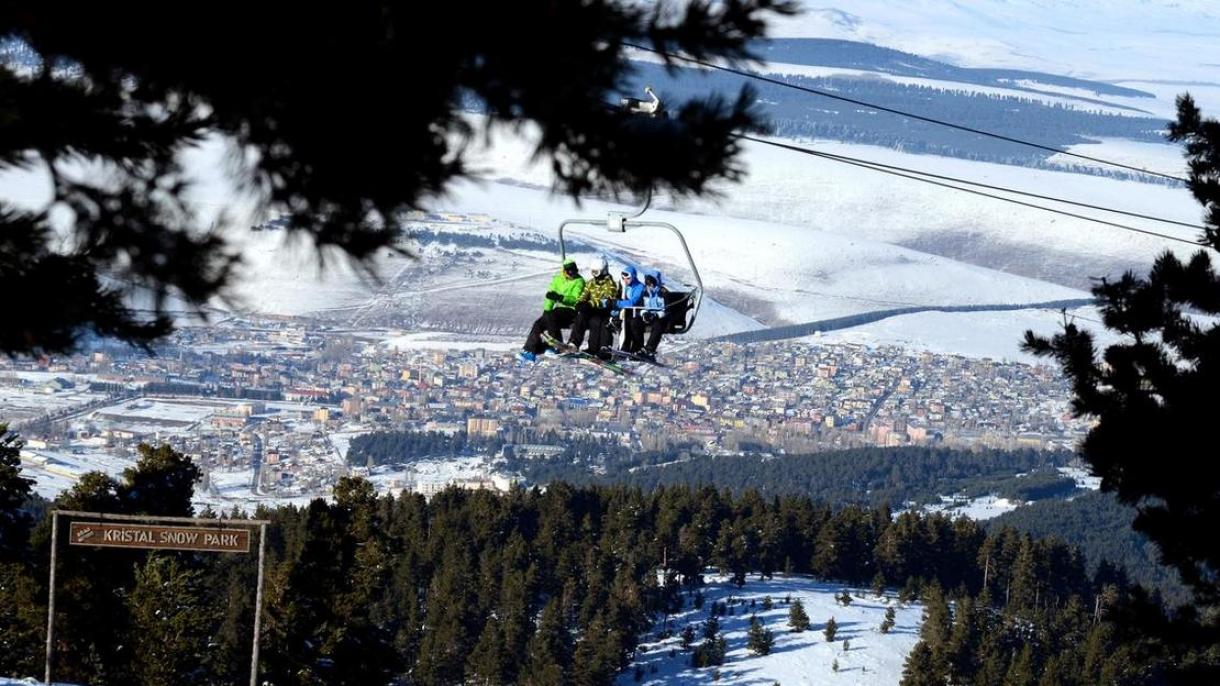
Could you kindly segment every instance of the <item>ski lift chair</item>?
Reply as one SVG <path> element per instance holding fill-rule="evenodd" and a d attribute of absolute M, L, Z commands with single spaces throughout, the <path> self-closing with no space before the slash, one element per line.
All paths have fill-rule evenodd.
<path fill-rule="evenodd" d="M 700 275 L 683 235 L 675 226 L 666 222 L 639 221 L 638 217 L 648 209 L 651 201 L 651 191 L 646 196 L 643 207 L 632 215 L 622 212 L 610 212 L 607 219 L 569 219 L 561 223 L 558 232 L 562 260 L 566 260 L 565 230 L 571 225 L 579 225 L 603 227 L 614 233 L 626 233 L 628 229 L 651 228 L 666 228 L 676 235 L 687 259 L 689 269 L 695 281 L 693 285 L 683 283 L 681 288 L 674 288 L 674 282 L 668 282 L 665 295 L 667 328 L 666 334 L 685 334 L 694 326 L 701 304 L 703 287 Z M 616 338 L 625 335 L 619 318 L 612 318 L 609 323 Z"/>

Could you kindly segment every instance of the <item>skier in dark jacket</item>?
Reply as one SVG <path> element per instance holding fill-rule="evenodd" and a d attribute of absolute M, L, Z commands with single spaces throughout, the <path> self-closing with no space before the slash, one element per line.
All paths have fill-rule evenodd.
<path fill-rule="evenodd" d="M 637 316 L 628 319 L 628 337 L 630 344 L 627 350 L 647 359 L 654 359 L 661 337 L 668 327 L 669 321 L 666 316 L 665 290 L 660 271 L 645 273 L 643 290 L 640 302 L 641 309 L 637 311 Z M 649 328 L 649 335 L 646 344 L 644 340 L 645 328 Z"/>
<path fill-rule="evenodd" d="M 583 290 L 585 282 L 581 276 L 574 260 L 568 259 L 563 262 L 561 271 L 552 280 L 545 295 L 542 314 L 534 323 L 521 352 L 517 356 L 519 360 L 534 362 L 537 355 L 543 353 L 548 347 L 541 337 L 544 331 L 557 340 L 562 340 L 562 329 L 572 325 L 576 315 L 575 307 Z"/>
<path fill-rule="evenodd" d="M 602 356 L 602 347 L 607 340 L 606 329 L 611 310 L 605 305 L 618 294 L 618 286 L 610 273 L 607 260 L 603 255 L 594 266 L 593 277 L 587 281 L 576 307 L 577 312 L 568 343 L 579 349 L 587 333 L 588 341 L 587 353 Z"/>

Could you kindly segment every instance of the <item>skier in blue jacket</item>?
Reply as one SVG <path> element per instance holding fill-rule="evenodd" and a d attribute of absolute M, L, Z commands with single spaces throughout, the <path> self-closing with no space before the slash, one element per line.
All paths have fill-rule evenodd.
<path fill-rule="evenodd" d="M 620 277 L 619 300 L 606 300 L 602 305 L 613 310 L 610 318 L 621 320 L 628 334 L 625 338 L 623 349 L 629 351 L 631 324 L 632 319 L 636 317 L 637 311 L 644 289 L 643 283 L 638 280 L 636 267 L 628 265 L 623 268 Z"/>

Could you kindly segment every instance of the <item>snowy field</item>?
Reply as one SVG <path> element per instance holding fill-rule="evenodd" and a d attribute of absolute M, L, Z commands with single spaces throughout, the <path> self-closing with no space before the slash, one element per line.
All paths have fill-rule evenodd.
<path fill-rule="evenodd" d="M 486 478 L 493 473 L 489 457 L 483 456 L 472 456 L 447 459 L 421 460 L 402 466 L 386 466 L 374 468 L 367 476 L 379 493 L 392 493 L 396 494 L 405 488 L 428 489 L 440 489 L 453 482 L 466 480 Z"/>
<path fill-rule="evenodd" d="M 1100 489 L 1101 485 L 1101 478 L 1091 475 L 1087 469 L 1076 467 L 1061 467 L 1057 470 L 1065 476 L 1073 478 L 1076 482 L 1077 488 L 1082 489 L 1096 491 Z"/>
<path fill-rule="evenodd" d="M 1020 349 L 1025 332 L 1031 330 L 1041 336 L 1051 336 L 1063 330 L 1064 317 L 1060 312 L 1045 310 L 1020 310 L 1020 311 L 961 313 L 927 312 L 902 315 L 847 329 L 820 333 L 800 340 L 819 343 L 849 343 L 869 346 L 896 345 L 909 349 L 1036 364 L 1054 364 L 1053 360 L 1037 357 Z M 1098 324 L 1077 318 L 1076 325 L 1093 333 L 1096 342 L 1103 346 L 1118 342 L 1119 338 Z M 1090 307 L 1069 311 L 1069 315 L 1098 319 L 1097 312 Z"/>
<path fill-rule="evenodd" d="M 272 508 L 283 506 L 292 506 L 298 508 L 306 508 L 315 498 L 324 497 L 320 494 L 316 496 L 262 496 L 254 494 L 247 487 L 228 492 L 222 497 L 217 497 L 197 491 L 192 503 L 197 513 L 206 507 L 211 507 L 214 512 L 231 512 L 234 508 L 250 516 L 261 506 Z M 326 495 L 323 499 L 330 500 L 330 496 Z"/>
<path fill-rule="evenodd" d="M 1031 503 L 1010 500 L 999 496 L 994 493 L 969 499 L 962 496 L 940 496 L 941 503 L 923 506 L 920 511 L 930 513 L 942 512 L 955 517 L 962 516 L 978 521 L 988 520 Z M 1077 467 L 1059 467 L 1058 472 L 1063 475 L 1075 479 L 1077 489 L 1096 491 L 1100 489 L 1100 478 L 1090 475 L 1087 470 Z M 901 514 L 902 510 L 896 510 L 894 516 Z M 1076 496 L 1069 496 L 1068 501 Z"/>
<path fill-rule="evenodd" d="M 618 679 L 619 686 L 631 686 L 637 665 L 643 672 L 642 684 L 654 686 L 682 684 L 767 685 L 777 682 L 784 686 L 897 686 L 906 656 L 917 641 L 922 609 L 918 604 L 899 605 L 896 600 L 875 597 L 872 593 L 808 578 L 779 576 L 763 582 L 752 576 L 740 590 L 723 578 L 713 578 L 703 590 L 705 602 L 702 610 L 688 609 L 670 618 L 670 626 L 676 635 L 666 640 L 654 640 L 661 626 L 653 628 L 653 641 L 644 640 L 632 665 Z M 732 606 L 736 614 L 719 618 L 728 646 L 725 664 L 719 667 L 719 681 L 714 681 L 714 668 L 690 668 L 690 653 L 681 651 L 679 634 L 686 625 L 696 625 L 696 646 L 701 640 L 699 631 L 713 602 L 726 602 L 731 597 L 745 602 Z M 775 635 L 775 646 L 768 656 L 754 656 L 746 647 L 751 611 Z M 792 634 L 787 627 L 789 605 L 782 601 L 800 599 L 810 620 L 810 630 Z M 889 606 L 896 607 L 896 625 L 889 634 L 881 634 L 878 628 Z M 823 633 L 827 620 L 833 616 L 839 629 L 834 642 L 828 644 Z M 846 608 L 837 604 L 833 596 L 846 589 L 859 596 Z M 769 595 L 773 602 L 772 610 L 762 610 L 762 600 Z M 833 670 L 833 662 L 838 661 L 838 673 Z M 850 642 L 850 650 L 844 650 L 845 642 Z"/>
<path fill-rule="evenodd" d="M 77 389 L 57 392 L 47 392 L 38 387 L 21 387 L 0 384 L 0 422 L 10 423 L 24 419 L 30 419 L 44 414 L 61 412 L 105 398 L 104 394 Z"/>
<path fill-rule="evenodd" d="M 964 263 L 866 238 L 771 222 L 657 210 L 648 212 L 651 219 L 680 225 L 698 265 L 705 286 L 722 302 L 731 302 L 734 296 L 765 304 L 776 322 L 794 323 L 867 311 L 881 306 L 1016 303 L 1088 297 L 1086 292 Z M 465 211 L 487 211 L 495 207 L 503 218 L 522 226 L 557 226 L 565 217 L 595 216 L 620 207 L 587 200 L 579 210 L 568 199 L 553 197 L 542 191 L 493 184 L 486 186 L 463 185 L 455 194 L 455 204 Z M 644 255 L 665 267 L 684 264 L 680 243 L 666 235 L 614 234 L 593 230 L 581 236 L 619 255 Z"/>
<path fill-rule="evenodd" d="M 920 509 L 924 512 L 931 513 L 943 512 L 955 517 L 960 516 L 979 521 L 988 520 L 1014 510 L 1026 503 L 1011 500 L 992 494 L 969 499 L 950 496 L 940 496 L 942 503 L 926 506 Z"/>

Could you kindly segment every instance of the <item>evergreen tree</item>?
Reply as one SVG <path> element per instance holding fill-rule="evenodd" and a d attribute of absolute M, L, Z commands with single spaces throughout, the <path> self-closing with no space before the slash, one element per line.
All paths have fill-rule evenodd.
<path fill-rule="evenodd" d="M 45 632 L 46 609 L 37 585 L 19 564 L 0 562 L 0 673 L 14 675 L 35 673 L 42 664 L 38 648 Z"/>
<path fill-rule="evenodd" d="M 921 628 L 921 639 L 927 643 L 938 661 L 942 660 L 946 652 L 952 627 L 952 615 L 947 601 L 938 584 L 933 583 L 924 589 L 924 603 L 923 622 Z"/>
<path fill-rule="evenodd" d="M 704 624 L 702 634 L 703 638 L 709 640 L 715 637 L 719 632 L 720 628 L 719 621 L 716 615 L 712 614 Z"/>
<path fill-rule="evenodd" d="M 919 585 L 917 580 L 913 577 L 907 577 L 907 580 L 900 592 L 898 598 L 900 603 L 909 603 L 915 601 L 919 596 Z"/>
<path fill-rule="evenodd" d="M 931 650 L 923 641 L 917 643 L 908 655 L 905 663 L 900 686 L 944 686 L 945 682 L 935 666 Z"/>
<path fill-rule="evenodd" d="M 1037 566 L 1039 557 L 1035 544 L 1030 536 L 1026 535 L 1022 537 L 1020 551 L 1013 565 L 1010 579 L 1011 583 L 1008 595 L 1008 605 L 1015 610 L 1022 610 L 1033 609 L 1039 590 L 1039 570 Z"/>
<path fill-rule="evenodd" d="M 572 683 L 576 686 L 602 686 L 609 683 L 623 665 L 623 655 L 621 651 L 622 637 L 618 629 L 615 628 L 599 613 L 585 629 L 577 643 L 573 656 L 572 675 Z"/>
<path fill-rule="evenodd" d="M 441 568 L 433 575 L 428 597 L 426 620 L 429 630 L 425 633 L 421 642 L 417 670 L 421 684 L 439 686 L 450 683 L 454 675 L 463 673 L 466 658 L 481 627 L 476 628 L 475 607 L 475 590 L 473 581 L 471 551 L 463 542 L 456 541 L 446 546 Z"/>
<path fill-rule="evenodd" d="M 969 596 L 958 598 L 953 616 L 953 621 L 948 640 L 945 646 L 943 659 L 952 681 L 968 680 L 978 670 L 975 660 L 976 644 L 980 630 L 975 621 L 976 615 L 974 602 Z"/>
<path fill-rule="evenodd" d="M 874 577 L 872 582 L 871 589 L 873 592 L 875 597 L 881 597 L 884 595 L 886 586 L 886 578 L 883 572 L 878 571 Z"/>
<path fill-rule="evenodd" d="M 880 625 L 880 630 L 882 634 L 887 634 L 891 631 L 895 624 L 895 611 L 893 607 L 887 607 L 884 619 Z"/>
<path fill-rule="evenodd" d="M 1050 340 L 1026 333 L 1025 349 L 1058 359 L 1073 385 L 1075 413 L 1098 419 L 1082 444 L 1082 456 L 1101 479 L 1102 490 L 1115 492 L 1121 501 L 1139 507 L 1134 526 L 1158 545 L 1165 563 L 1173 565 L 1205 604 L 1220 602 L 1220 537 L 1213 535 L 1220 527 L 1220 470 L 1191 470 L 1198 440 L 1196 428 L 1208 426 L 1217 411 L 1215 390 L 1220 368 L 1220 325 L 1200 318 L 1220 316 L 1220 278 L 1207 251 L 1198 251 L 1185 263 L 1167 250 L 1156 259 L 1147 278 L 1128 272 L 1116 281 L 1104 280 L 1093 289 L 1106 326 L 1124 339 L 1108 347 L 1099 359 L 1092 334 L 1071 324 Z M 1184 143 L 1190 169 L 1188 188 L 1205 210 L 1202 244 L 1220 251 L 1220 122 L 1204 118 L 1189 95 L 1178 98 L 1178 118 L 1170 127 L 1169 140 Z"/>
<path fill-rule="evenodd" d="M 727 641 L 721 634 L 712 638 L 707 639 L 693 651 L 691 663 L 693 667 L 698 668 L 723 665 L 727 651 Z"/>
<path fill-rule="evenodd" d="M 202 477 L 202 472 L 190 459 L 167 444 L 154 447 L 143 443 L 137 448 L 139 456 L 135 466 L 123 472 L 124 482 L 117 492 L 124 505 L 125 511 L 144 514 L 187 517 L 193 515 L 192 499 L 195 485 Z"/>
<path fill-rule="evenodd" d="M 135 584 L 128 602 L 132 616 L 134 672 L 137 682 L 149 686 L 175 686 L 181 684 L 201 684 L 207 682 L 202 667 L 211 630 L 217 619 L 215 602 L 204 595 L 202 575 L 199 571 L 186 569 L 173 557 L 152 555 L 136 574 Z"/>
<path fill-rule="evenodd" d="M 1064 667 L 1058 655 L 1051 655 L 1047 660 L 1040 676 L 1037 682 L 1037 686 L 1069 686 L 1076 682 L 1070 673 Z"/>
<path fill-rule="evenodd" d="M 1027 643 L 1022 648 L 1012 662 L 1004 681 L 1004 686 L 1036 686 L 1036 676 L 1032 646 Z M 1116 680 L 1106 680 L 1101 683 L 1116 683 Z"/>
<path fill-rule="evenodd" d="M 20 476 L 20 451 L 23 445 L 16 435 L 8 431 L 7 425 L 0 423 L 0 564 L 17 559 L 25 546 L 27 535 L 28 517 L 21 512 L 21 507 L 30 493 L 32 480 Z"/>
<path fill-rule="evenodd" d="M 827 642 L 834 642 L 837 631 L 837 623 L 833 616 L 827 621 L 824 630 L 824 635 Z"/>
<path fill-rule="evenodd" d="M 681 646 L 684 651 L 689 650 L 695 639 L 695 632 L 693 626 L 689 624 L 687 624 L 680 633 L 681 642 Z"/>
<path fill-rule="evenodd" d="M 500 686 L 505 683 L 505 660 L 507 656 L 501 637 L 498 620 L 489 617 L 467 661 L 465 683 L 474 686 Z"/>
<path fill-rule="evenodd" d="M 804 609 L 803 604 L 798 597 L 790 606 L 788 624 L 792 631 L 798 633 L 802 632 L 808 629 L 810 625 L 810 621 L 808 616 Z"/>
<path fill-rule="evenodd" d="M 763 626 L 756 616 L 752 616 L 749 625 L 747 646 L 750 651 L 757 655 L 766 655 L 770 653 L 774 643 L 774 639 L 773 632 Z"/>
<path fill-rule="evenodd" d="M 561 600 L 553 597 L 545 606 L 539 620 L 537 629 L 528 641 L 527 656 L 523 667 L 521 683 L 539 684 L 541 686 L 562 686 L 568 682 L 565 675 L 571 656 L 571 641 Z"/>

